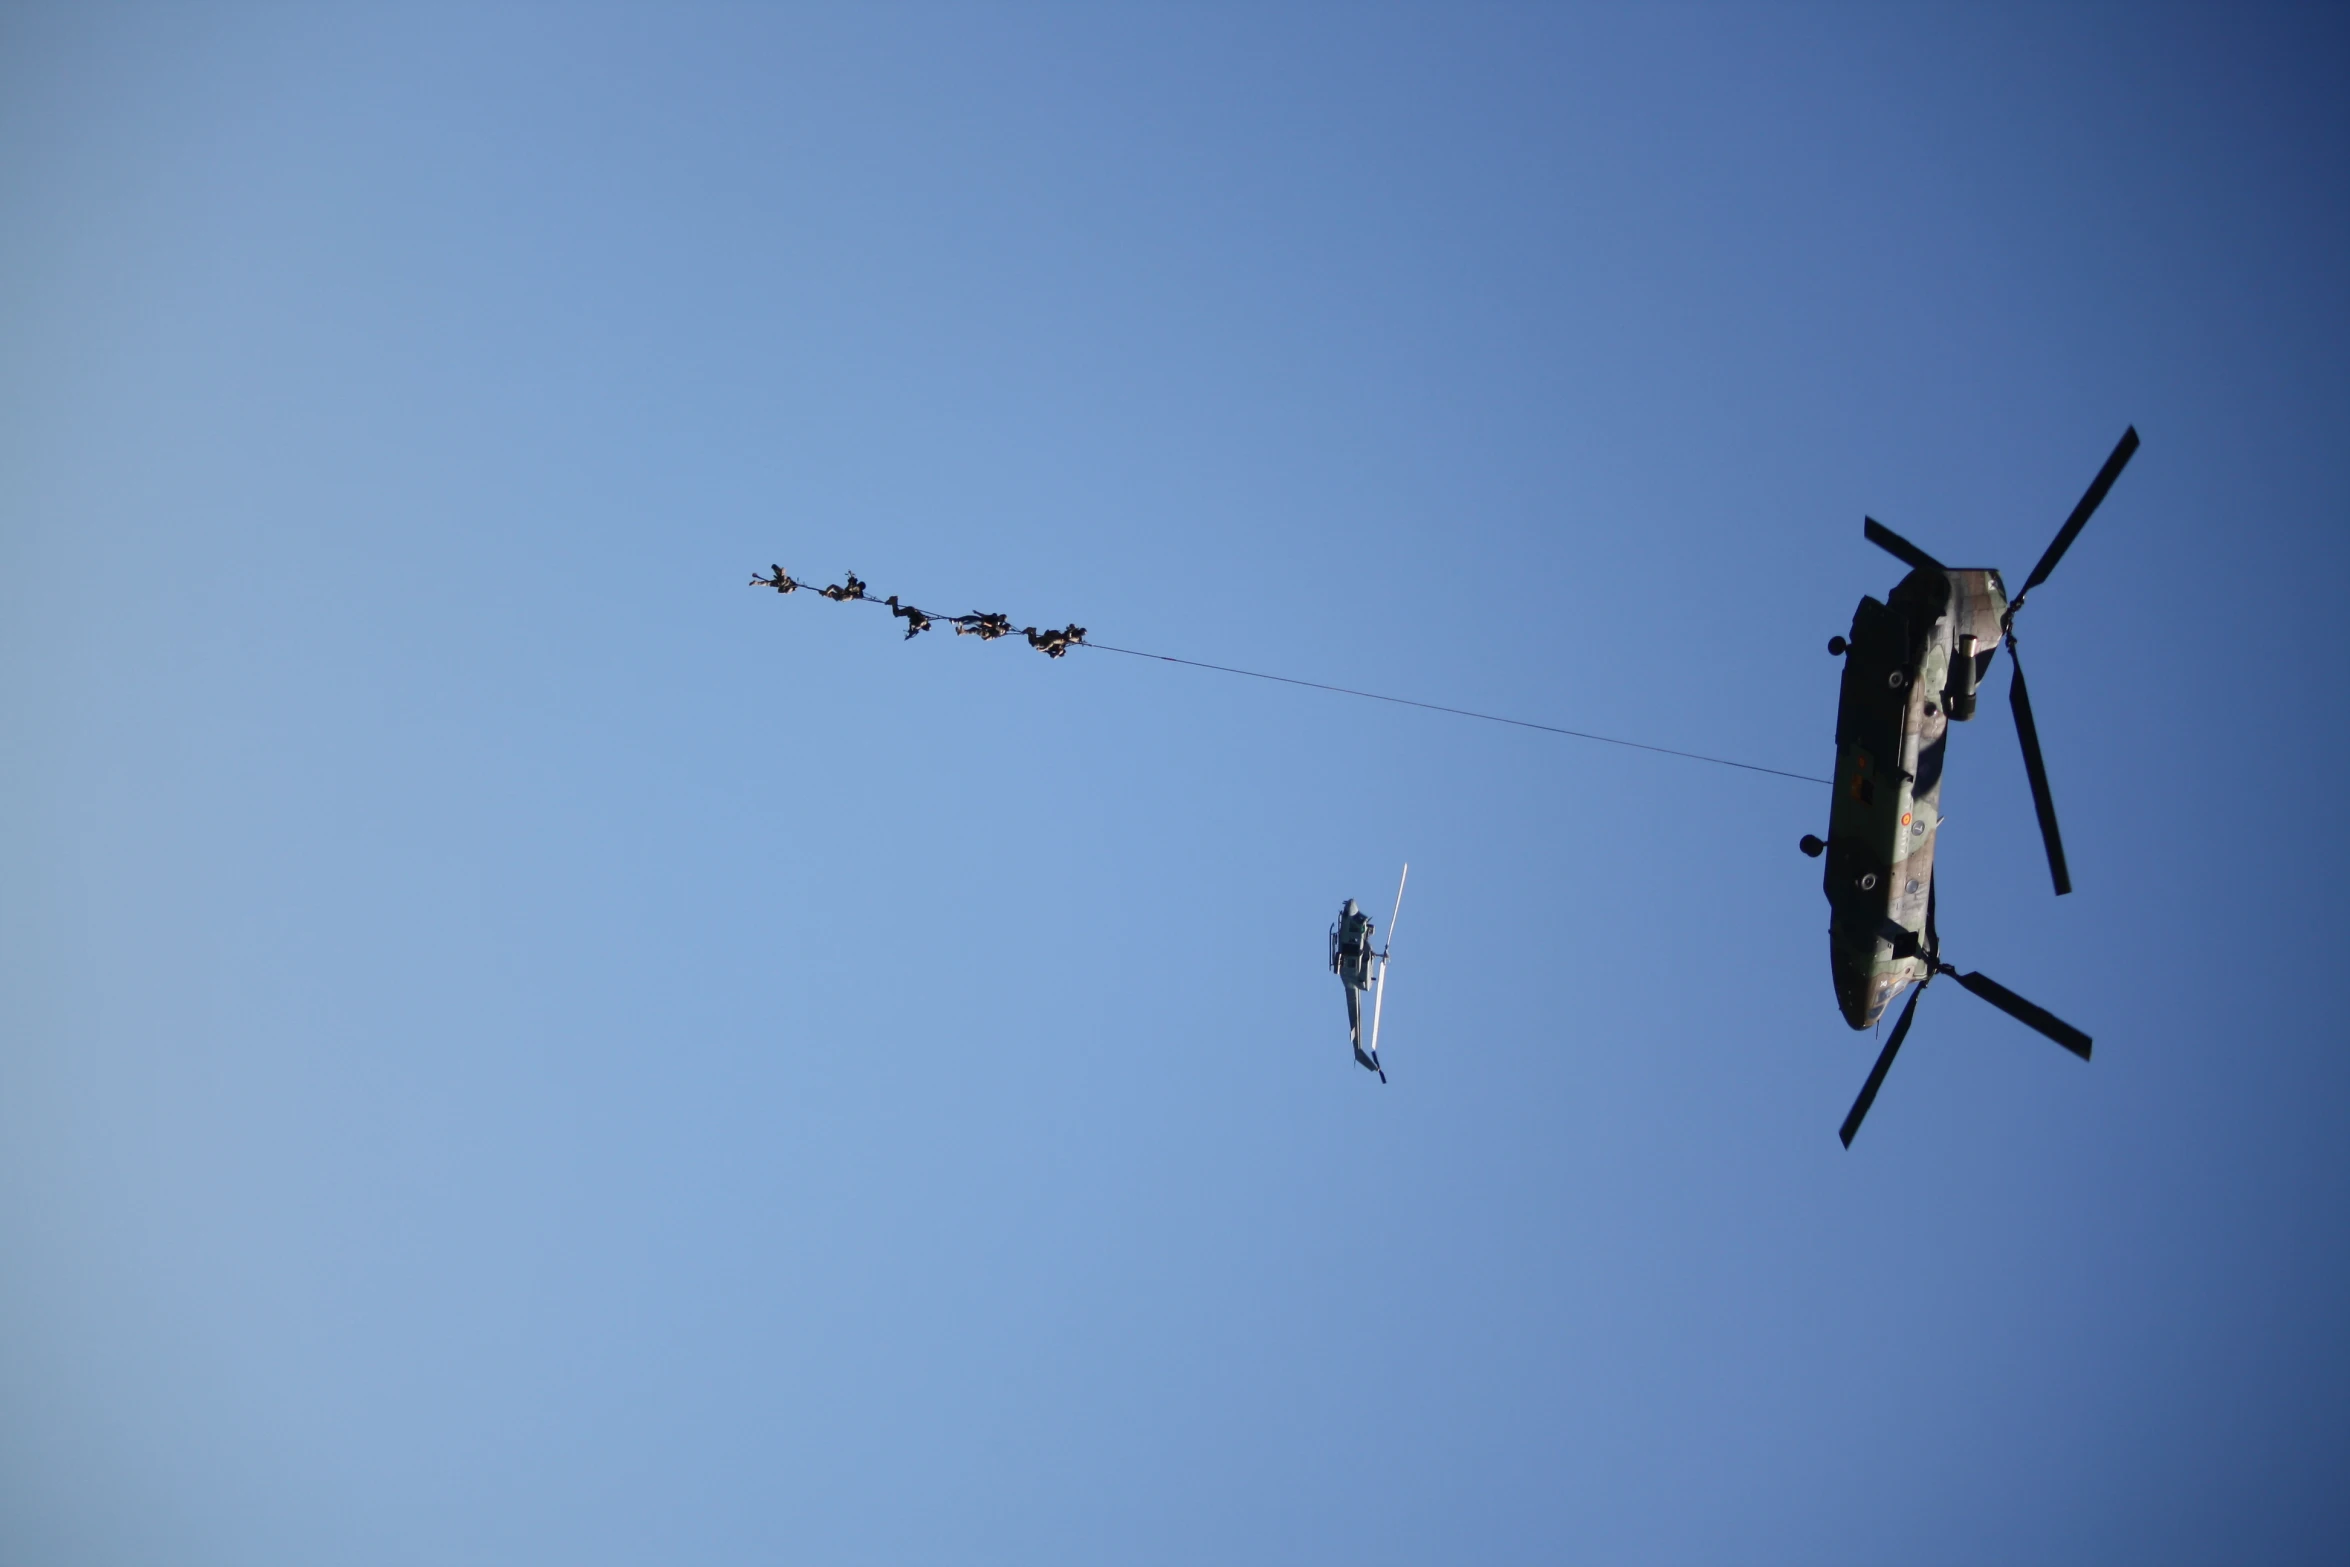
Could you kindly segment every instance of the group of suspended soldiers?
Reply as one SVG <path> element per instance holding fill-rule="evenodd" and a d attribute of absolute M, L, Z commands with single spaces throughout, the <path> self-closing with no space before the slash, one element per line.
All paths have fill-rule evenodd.
<path fill-rule="evenodd" d="M 952 625 L 957 635 L 974 635 L 985 641 L 1011 634 L 1016 629 L 1026 637 L 1030 645 L 1052 658 L 1064 657 L 1069 646 L 1083 642 L 1087 629 L 1073 624 L 1058 630 L 1030 627 L 1014 628 L 1006 614 L 982 613 L 936 618 L 909 604 L 902 604 L 896 595 L 876 600 L 866 591 L 867 585 L 850 572 L 843 583 L 815 589 L 820 595 L 835 602 L 859 601 L 885 603 L 894 615 L 908 622 L 905 636 L 908 640 L 932 627 L 934 619 L 942 618 Z M 786 594 L 808 585 L 793 578 L 778 565 L 773 565 L 770 576 L 753 575 L 750 585 L 769 587 Z"/>

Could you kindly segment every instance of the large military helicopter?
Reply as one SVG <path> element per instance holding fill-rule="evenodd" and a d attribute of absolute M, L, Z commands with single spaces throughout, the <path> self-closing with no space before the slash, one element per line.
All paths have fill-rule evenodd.
<path fill-rule="evenodd" d="M 1943 961 L 1934 920 L 1934 860 L 1948 723 L 1973 718 L 1979 685 L 2003 641 L 2011 661 L 2010 701 L 2056 894 L 2070 893 L 2071 885 L 2024 675 L 2016 655 L 2014 623 L 2029 593 L 2049 577 L 2140 444 L 2130 427 L 2012 601 L 1994 568 L 1949 568 L 1872 518 L 1864 519 L 1864 536 L 1913 568 L 1883 601 L 1864 596 L 1856 610 L 1849 637 L 1831 638 L 1828 651 L 1845 659 L 1836 728 L 1837 762 L 1828 838 L 1806 835 L 1800 845 L 1808 856 L 1826 855 L 1822 887 L 1831 906 L 1831 963 L 1840 1010 L 1853 1030 L 1873 1028 L 1896 995 L 1915 983 L 1913 992 L 1839 1133 L 1848 1148 L 1910 1028 L 1920 995 L 1941 974 L 2087 1060 L 2092 1038 L 1979 973 L 1963 973 Z"/>
<path fill-rule="evenodd" d="M 1346 1002 L 1352 1044 L 1357 1063 L 1386 1081 L 1385 1073 L 1376 1055 L 1387 965 L 1409 866 L 1404 865 L 1386 945 L 1376 952 L 1370 948 L 1375 924 L 1352 898 L 1346 899 L 1330 932 L 1329 963 L 1331 971 L 1340 977 Z M 1373 992 L 1371 1037 L 1367 1050 L 1362 1035 L 1360 997 L 1365 990 Z"/>

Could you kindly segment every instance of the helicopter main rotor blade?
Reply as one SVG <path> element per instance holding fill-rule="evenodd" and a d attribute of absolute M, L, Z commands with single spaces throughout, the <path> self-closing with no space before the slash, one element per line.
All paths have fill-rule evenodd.
<path fill-rule="evenodd" d="M 1377 1056 L 1380 1021 L 1383 1008 L 1384 985 L 1395 928 L 1400 916 L 1400 905 L 1408 875 L 1408 862 L 1405 862 L 1399 883 L 1398 894 L 1387 933 L 1387 938 L 1379 958 L 1379 971 L 1374 990 L 1374 1008 L 1370 1052 L 1375 1061 Z"/>
<path fill-rule="evenodd" d="M 2092 1038 L 1980 973 L 1963 973 L 1951 968 L 1950 973 L 1963 987 L 2087 1061 L 2091 1058 Z"/>
<path fill-rule="evenodd" d="M 2063 896 L 2072 890 L 2064 851 L 2024 674 L 2012 638 L 2008 648 L 2011 665 L 2010 706 L 2015 723 L 2056 895 Z"/>
<path fill-rule="evenodd" d="M 1864 517 L 1864 537 L 1916 569 L 1929 570 L 1939 572 L 1945 569 L 1938 561 L 1901 536 L 1872 518 Z"/>
<path fill-rule="evenodd" d="M 1925 987 L 1921 983 L 1912 993 L 1894 1029 L 1842 1125 L 1839 1134 L 1842 1145 L 1848 1149 L 1862 1121 L 1872 1106 L 1895 1056 L 1904 1040 Z"/>
<path fill-rule="evenodd" d="M 2071 514 L 2015 597 L 2018 601 L 2047 579 L 2105 496 L 2140 444 L 2139 438 L 2131 425 L 2125 433 Z"/>

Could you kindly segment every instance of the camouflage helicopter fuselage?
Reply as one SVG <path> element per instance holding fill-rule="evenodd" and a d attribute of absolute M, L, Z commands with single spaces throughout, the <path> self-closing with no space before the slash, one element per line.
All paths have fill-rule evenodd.
<path fill-rule="evenodd" d="M 1998 571 L 1988 569 L 1920 570 L 1908 574 L 1883 601 L 1864 596 L 1857 607 L 1846 649 L 1836 728 L 1837 759 L 1823 885 L 1831 910 L 1831 961 L 1840 1011 L 1853 1030 L 1873 1028 L 1891 1002 L 1931 971 L 1926 939 L 1948 725 L 1973 718 L 1978 686 L 2000 644 L 2008 599 Z"/>

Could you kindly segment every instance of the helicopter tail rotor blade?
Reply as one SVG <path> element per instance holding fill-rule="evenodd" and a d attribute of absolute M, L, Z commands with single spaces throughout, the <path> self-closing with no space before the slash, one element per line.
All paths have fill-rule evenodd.
<path fill-rule="evenodd" d="M 1940 572 L 1946 569 L 1927 553 L 1873 518 L 1864 517 L 1864 535 L 1868 540 L 1916 569 Z"/>
<path fill-rule="evenodd" d="M 2011 667 L 2010 702 L 2056 895 L 2063 896 L 2073 890 L 2023 670 L 2011 640 L 2009 648 Z"/>
<path fill-rule="evenodd" d="M 1894 1029 L 1843 1123 L 1839 1135 L 1842 1145 L 1848 1148 L 1878 1093 L 1890 1067 L 1910 1028 L 1924 986 L 1920 985 L 1913 991 Z"/>
<path fill-rule="evenodd" d="M 2086 1061 L 2091 1059 L 2092 1038 L 2081 1031 L 1980 973 L 1962 973 L 1954 969 L 1949 971 L 1962 986 Z"/>
<path fill-rule="evenodd" d="M 2132 425 L 2127 428 L 2105 463 L 2016 596 L 2020 600 L 2049 577 L 2076 537 L 2096 510 L 2141 442 Z"/>

